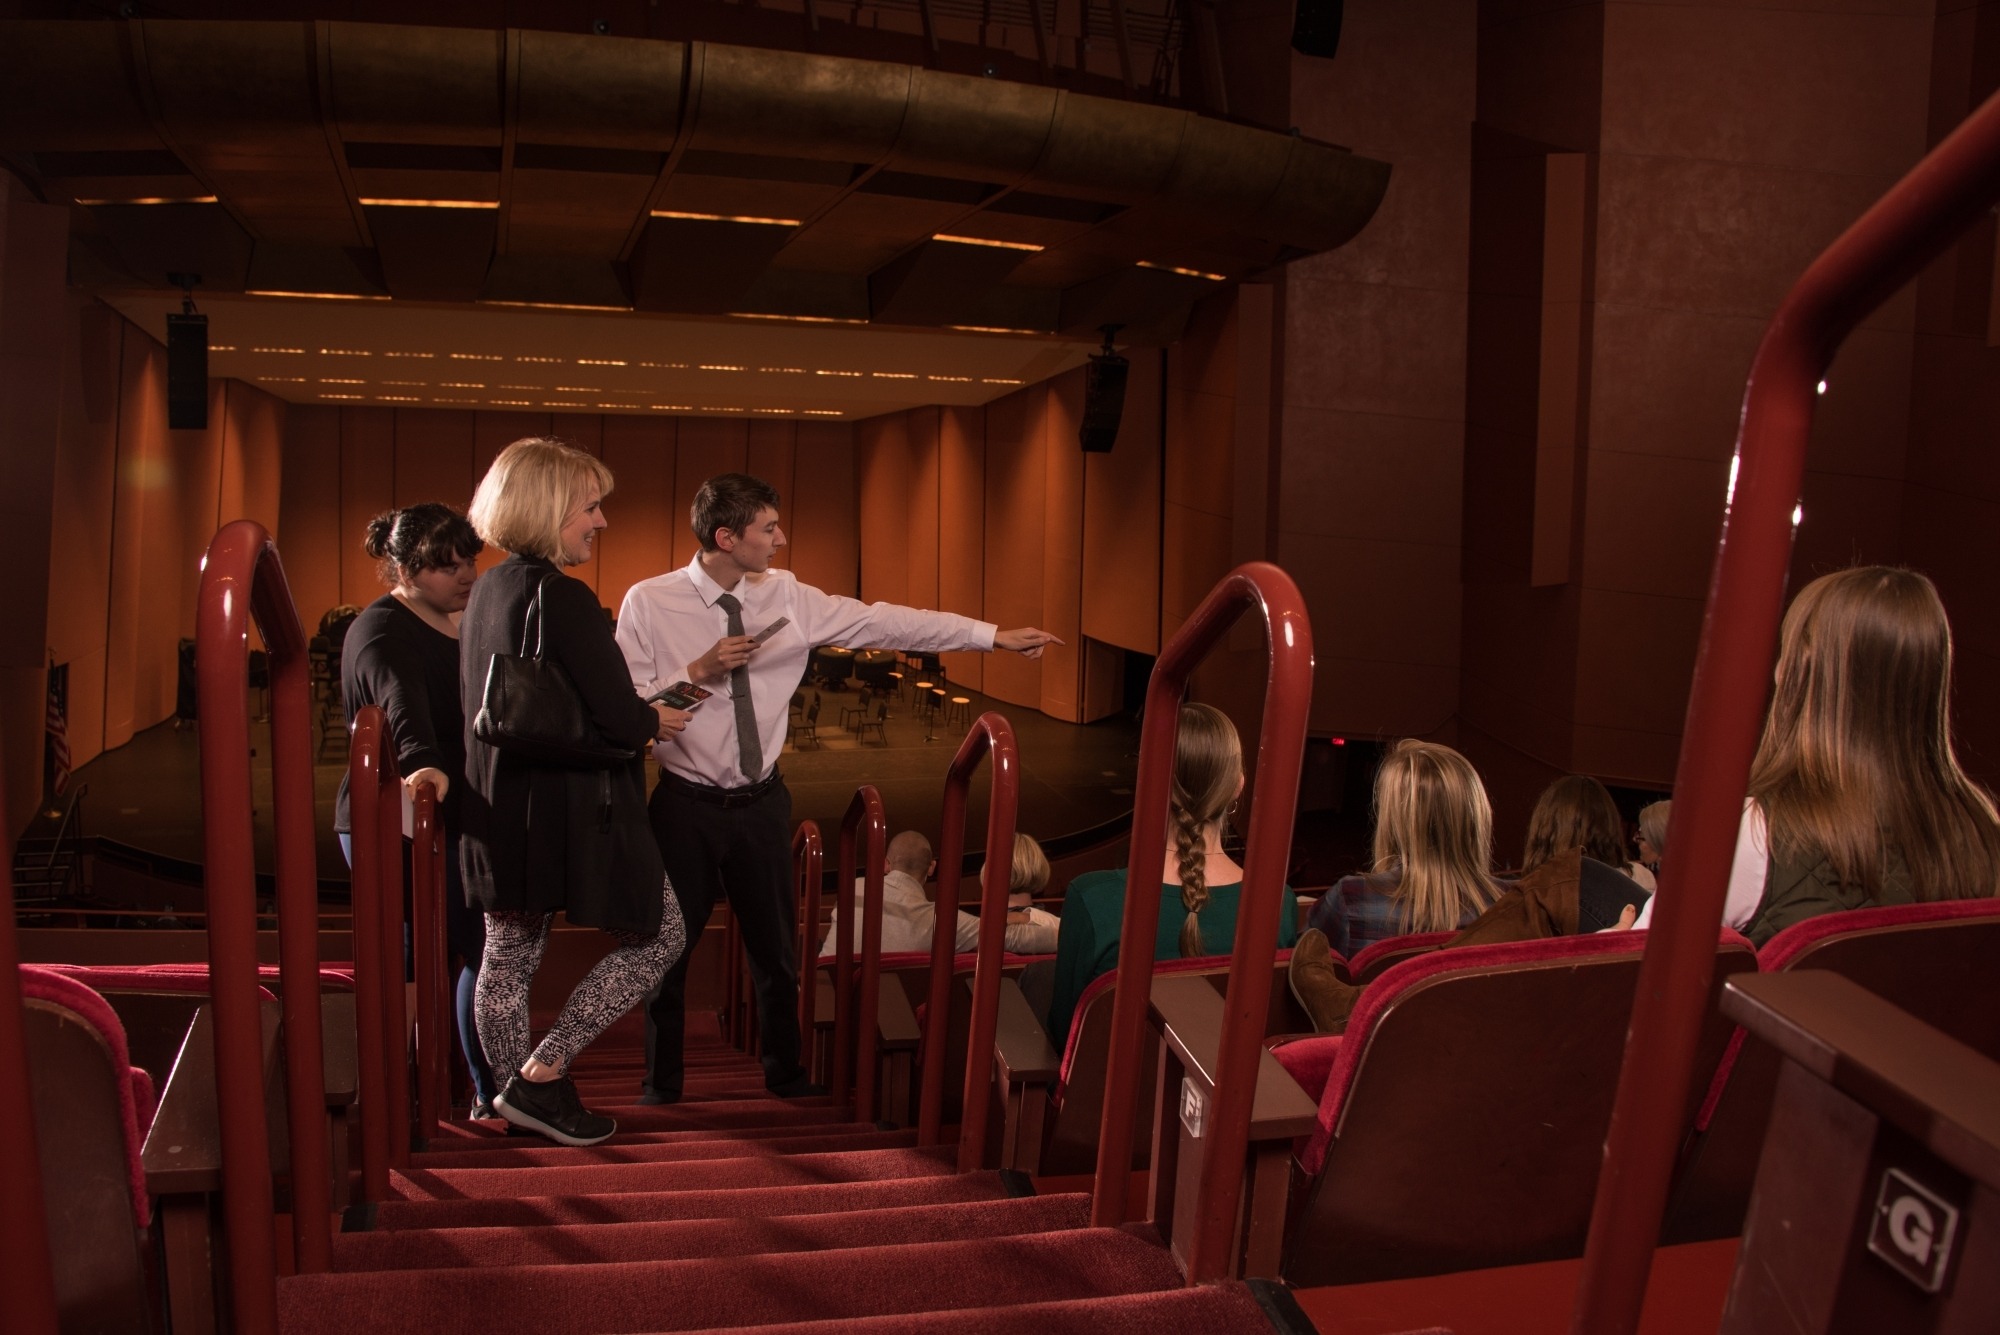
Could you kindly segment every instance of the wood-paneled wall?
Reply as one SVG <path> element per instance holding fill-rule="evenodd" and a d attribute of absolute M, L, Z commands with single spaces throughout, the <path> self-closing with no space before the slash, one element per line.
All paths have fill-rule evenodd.
<path fill-rule="evenodd" d="M 776 563 L 829 592 L 852 595 L 857 586 L 853 429 L 845 423 L 795 423 L 708 418 L 306 406 L 293 409 L 284 448 L 285 470 L 278 539 L 303 617 L 313 624 L 328 608 L 344 603 L 363 606 L 383 592 L 378 572 L 360 546 L 369 518 L 388 509 L 434 500 L 465 510 L 480 476 L 504 446 L 527 435 L 555 435 L 601 457 L 614 475 L 614 490 L 604 509 L 609 525 L 590 561 L 570 572 L 594 588 L 602 605 L 616 611 L 631 584 L 688 563 L 697 547 L 689 519 L 694 494 L 706 478 L 725 471 L 751 472 L 777 487 L 788 540 Z M 495 564 L 505 554 L 489 550 L 481 564 Z"/>
<path fill-rule="evenodd" d="M 1006 627 L 1039 626 L 1065 640 L 1034 662 L 1008 654 L 946 656 L 950 678 L 1002 700 L 1076 723 L 1102 717 L 1119 708 L 1121 650 L 1156 653 L 1160 626 L 1161 352 L 1135 351 L 1117 443 L 1109 455 L 1085 455 L 1077 442 L 1085 379 L 1081 369 L 1020 390 L 979 408 L 925 408 L 866 420 L 856 427 L 863 598 L 963 613 Z"/>

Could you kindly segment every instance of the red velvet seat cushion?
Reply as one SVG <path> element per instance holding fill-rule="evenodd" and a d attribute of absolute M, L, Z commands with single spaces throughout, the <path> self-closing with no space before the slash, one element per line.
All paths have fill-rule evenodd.
<path fill-rule="evenodd" d="M 1083 1020 L 1090 1005 L 1098 997 L 1112 989 L 1115 984 L 1117 973 L 1115 969 L 1092 980 L 1079 998 L 1070 1032 L 1066 1040 L 1060 1076 L 1052 1097 L 1060 1104 L 1062 1091 L 1068 1082 L 1084 1027 Z M 1231 955 L 1214 955 L 1154 961 L 1153 969 L 1154 976 L 1200 972 L 1227 972 L 1232 960 Z M 1290 947 L 1276 951 L 1275 960 L 1281 964 L 1289 961 L 1292 953 Z"/>

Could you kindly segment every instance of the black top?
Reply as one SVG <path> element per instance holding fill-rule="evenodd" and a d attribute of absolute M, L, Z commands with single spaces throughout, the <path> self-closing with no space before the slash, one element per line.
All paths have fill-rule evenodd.
<path fill-rule="evenodd" d="M 537 764 L 487 745 L 465 730 L 465 796 L 459 811 L 462 867 L 468 902 L 488 912 L 566 911 L 572 923 L 649 934 L 660 926 L 662 871 L 645 813 L 642 752 L 657 732 L 658 716 L 638 694 L 595 595 L 585 584 L 560 574 L 550 561 L 516 554 L 480 578 L 461 621 L 461 717 L 477 717 L 493 655 L 521 653 L 527 616 L 538 584 L 548 578 L 542 594 L 545 656 L 562 667 L 606 742 L 632 750 L 633 761 L 603 770 L 571 769 Z"/>
<path fill-rule="evenodd" d="M 456 829 L 456 809 L 465 761 L 459 680 L 459 641 L 429 625 L 390 593 L 376 600 L 354 619 L 346 634 L 341 663 L 343 704 L 349 727 L 362 706 L 373 704 L 384 708 L 395 745 L 398 774 L 405 777 L 421 768 L 436 768 L 446 775 L 450 786 L 442 808 L 447 829 Z M 350 832 L 349 775 L 343 772 L 336 800 L 334 829 Z"/>

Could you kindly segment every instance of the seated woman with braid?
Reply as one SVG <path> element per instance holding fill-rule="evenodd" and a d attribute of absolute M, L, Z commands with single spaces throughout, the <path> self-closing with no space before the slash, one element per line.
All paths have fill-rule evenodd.
<path fill-rule="evenodd" d="M 1241 745 L 1233 724 L 1218 710 L 1202 703 L 1181 706 L 1170 807 L 1168 844 L 1164 852 L 1160 911 L 1155 946 L 1155 960 L 1226 954 L 1232 951 L 1243 870 L 1221 849 L 1224 825 L 1244 786 Z M 1057 948 L 1056 973 L 1047 1032 L 1059 1050 L 1066 1043 L 1078 1003 L 1091 981 L 1117 967 L 1126 889 L 1124 870 L 1106 870 L 1078 876 L 1066 891 Z M 1288 888 L 1279 917 L 1278 948 L 1291 946 L 1297 931 Z"/>

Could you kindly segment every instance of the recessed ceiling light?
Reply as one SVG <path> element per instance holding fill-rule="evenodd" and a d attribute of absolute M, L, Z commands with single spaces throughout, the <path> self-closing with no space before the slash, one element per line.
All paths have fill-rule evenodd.
<path fill-rule="evenodd" d="M 800 410 L 803 415 L 828 416 L 845 416 L 844 412 L 839 410 Z"/>
<path fill-rule="evenodd" d="M 603 392 L 600 387 L 554 386 L 553 392 L 577 393 L 594 394 Z"/>
<path fill-rule="evenodd" d="M 938 382 L 961 383 L 970 383 L 973 378 L 966 376 L 951 376 L 929 375 L 925 378 L 931 381 Z"/>
<path fill-rule="evenodd" d="M 689 405 L 660 404 L 654 404 L 650 407 L 656 411 L 685 412 L 693 410 Z"/>
<path fill-rule="evenodd" d="M 482 299 L 480 304 L 493 306 L 519 308 L 597 311 L 629 311 L 631 306 L 588 303 L 569 303 L 488 299 Z"/>
<path fill-rule="evenodd" d="M 544 387 L 537 385 L 507 384 L 501 384 L 494 387 L 504 391 L 514 391 L 545 392 Z"/>
<path fill-rule="evenodd" d="M 381 382 L 384 386 L 399 387 L 428 387 L 428 382 L 421 382 L 402 380 L 386 380 Z"/>
<path fill-rule="evenodd" d="M 290 347 L 262 346 L 252 348 L 251 352 L 259 354 L 273 354 L 304 355 L 304 348 Z"/>
<path fill-rule="evenodd" d="M 358 200 L 361 205 L 369 207 L 462 209 L 481 210 L 497 210 L 500 206 L 498 201 L 450 199 L 416 199 L 363 197 Z"/>
<path fill-rule="evenodd" d="M 792 410 L 780 408 L 758 408 L 751 411 L 756 413 L 765 414 L 789 415 Z"/>
<path fill-rule="evenodd" d="M 75 203 L 88 207 L 136 205 L 140 206 L 200 204 L 211 204 L 219 202 L 215 195 L 200 195 L 179 197 L 143 197 L 127 199 L 78 199 Z"/>
<path fill-rule="evenodd" d="M 559 408 L 581 408 L 589 406 L 582 402 L 572 401 L 543 401 L 540 406 Z"/>
<path fill-rule="evenodd" d="M 390 358 L 400 358 L 433 359 L 436 354 L 429 352 L 403 351 L 388 351 L 381 355 Z"/>
<path fill-rule="evenodd" d="M 522 363 L 533 363 L 560 364 L 564 359 L 550 356 L 516 355 L 513 360 Z"/>
<path fill-rule="evenodd" d="M 790 367 L 760 367 L 759 370 L 764 373 L 805 374 L 804 368 Z"/>
<path fill-rule="evenodd" d="M 496 354 L 476 354 L 455 352 L 448 355 L 450 359 L 456 360 L 479 361 L 502 361 L 503 357 Z"/>
<path fill-rule="evenodd" d="M 983 378 L 982 383 L 1000 385 L 1019 385 L 1024 382 L 1018 379 L 1000 378 Z"/>
<path fill-rule="evenodd" d="M 745 366 L 724 364 L 701 364 L 698 368 L 706 371 L 729 372 L 739 372 L 745 370 Z"/>
<path fill-rule="evenodd" d="M 232 352 L 237 350 L 235 345 L 230 345 L 212 344 L 209 350 L 212 352 Z"/>
<path fill-rule="evenodd" d="M 430 402 L 437 404 L 477 404 L 480 400 L 469 397 L 433 397 Z"/>
<path fill-rule="evenodd" d="M 318 383 L 325 384 L 360 385 L 367 383 L 364 379 L 333 378 L 321 378 Z"/>
<path fill-rule="evenodd" d="M 260 376 L 256 379 L 266 383 L 286 383 L 303 384 L 307 382 L 305 377 L 288 377 Z M 325 384 L 334 382 L 321 382 Z M 357 381 L 351 383 L 363 383 Z"/>
<path fill-rule="evenodd" d="M 1227 281 L 1226 275 L 1147 261 L 1138 261 L 1138 267 L 1216 282 Z"/>
<path fill-rule="evenodd" d="M 664 362 L 642 361 L 637 364 L 642 368 L 653 369 L 687 369 L 690 364 L 677 362 Z"/>
<path fill-rule="evenodd" d="M 386 293 L 369 293 L 251 289 L 245 289 L 245 295 L 262 297 L 319 300 L 358 300 L 387 301 L 391 299 Z"/>
<path fill-rule="evenodd" d="M 324 399 L 357 401 L 362 399 L 366 396 L 357 394 L 322 392 L 317 396 Z"/>
<path fill-rule="evenodd" d="M 484 388 L 488 387 L 482 382 L 439 382 L 439 388 Z M 398 383 L 396 382 L 384 382 L 388 383 Z"/>
<path fill-rule="evenodd" d="M 738 413 L 746 411 L 743 407 L 717 406 L 702 405 L 701 411 L 708 412 L 715 412 Z"/>
<path fill-rule="evenodd" d="M 800 219 L 675 211 L 667 210 L 652 210 L 650 216 L 655 218 L 700 221 L 711 221 L 770 226 L 795 227 L 800 225 Z"/>
<path fill-rule="evenodd" d="M 625 360 L 604 359 L 578 358 L 575 363 L 579 365 L 622 367 L 629 365 Z"/>
<path fill-rule="evenodd" d="M 861 325 L 869 324 L 869 320 L 858 318 L 817 316 L 813 315 L 741 312 L 729 312 L 731 318 L 801 322 L 806 323 L 827 323 Z"/>
<path fill-rule="evenodd" d="M 931 239 L 937 242 L 973 246 L 1007 249 L 1028 252 L 1040 252 L 1046 248 L 1042 245 L 960 235 L 936 234 Z"/>
<path fill-rule="evenodd" d="M 915 373 L 872 372 L 870 377 L 875 378 L 904 379 L 913 380 L 917 378 Z"/>
<path fill-rule="evenodd" d="M 864 373 L 857 371 L 833 370 L 816 370 L 815 375 L 857 378 L 863 377 Z"/>
<path fill-rule="evenodd" d="M 401 396 L 377 395 L 378 401 L 400 403 L 418 403 L 422 401 L 420 397 L 414 396 Z"/>
<path fill-rule="evenodd" d="M 523 407 L 532 406 L 529 401 L 502 400 L 489 400 L 488 402 L 495 406 L 518 406 Z"/>
<path fill-rule="evenodd" d="M 319 351 L 320 355 L 331 356 L 351 356 L 364 357 L 373 355 L 370 351 L 321 347 Z"/>

